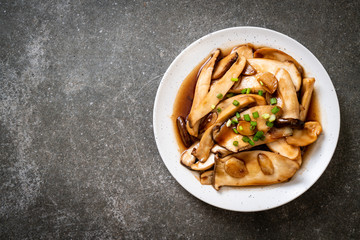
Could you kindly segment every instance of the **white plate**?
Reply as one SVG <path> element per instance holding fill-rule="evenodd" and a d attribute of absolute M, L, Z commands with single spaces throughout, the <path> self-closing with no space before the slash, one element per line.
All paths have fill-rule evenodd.
<path fill-rule="evenodd" d="M 154 133 L 158 149 L 163 160 L 169 171 L 180 184 L 194 196 L 209 204 L 225 209 L 244 212 L 260 211 L 280 206 L 298 197 L 313 185 L 325 170 L 331 159 L 336 147 L 340 128 L 340 115 L 338 99 L 333 85 L 329 76 L 323 66 L 311 52 L 295 40 L 283 34 L 268 29 L 253 27 L 236 27 L 218 31 L 207 35 L 194 42 L 179 54 L 167 70 L 159 86 L 156 97 L 153 114 Z M 261 187 L 222 187 L 220 191 L 216 191 L 212 186 L 200 184 L 193 172 L 182 166 L 179 161 L 180 157 L 174 131 L 173 124 L 170 118 L 177 92 L 182 82 L 191 71 L 195 67 L 215 48 L 223 49 L 245 43 L 268 46 L 282 50 L 295 58 L 304 68 L 309 76 L 316 77 L 315 90 L 319 100 L 321 120 L 323 131 L 316 142 L 308 158 L 304 162 L 301 168 L 289 182 Z"/>

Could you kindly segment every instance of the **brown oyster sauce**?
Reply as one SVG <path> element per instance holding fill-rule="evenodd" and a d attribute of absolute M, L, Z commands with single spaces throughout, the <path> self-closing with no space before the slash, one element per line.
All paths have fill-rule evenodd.
<path fill-rule="evenodd" d="M 200 62 L 188 75 L 184 80 L 178 91 L 174 104 L 171 119 L 172 120 L 179 152 L 181 153 L 187 149 L 183 143 L 177 128 L 176 118 L 180 116 L 186 118 L 190 112 L 194 94 L 197 80 L 197 76 L 200 69 L 203 64 L 210 58 L 210 54 Z M 316 89 L 314 88 L 310 105 L 309 109 L 307 114 L 306 121 L 317 121 L 321 124 L 319 112 L 319 107 L 318 98 L 316 93 Z M 310 153 L 314 143 L 304 148 L 303 162 L 307 160 L 308 153 Z M 221 56 L 218 58 L 220 59 L 230 53 L 233 47 L 225 50 L 221 49 Z M 305 77 L 312 77 L 310 76 L 302 76 Z"/>

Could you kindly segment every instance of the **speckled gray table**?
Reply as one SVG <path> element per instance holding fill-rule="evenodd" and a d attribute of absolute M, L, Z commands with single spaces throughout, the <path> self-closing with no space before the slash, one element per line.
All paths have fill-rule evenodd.
<path fill-rule="evenodd" d="M 360 112 L 359 91 L 360 1 L 211 1 L 164 1 L 153 2 L 131 1 L 46 1 L 35 3 L 28 1 L 0 1 L 0 214 L 0 239 L 68 239 L 138 239 L 142 238 L 167 239 L 185 238 L 204 239 L 355 239 L 360 237 L 360 164 L 359 143 L 360 133 L 358 125 Z M 334 83 L 341 106 L 341 132 L 337 150 L 328 168 L 316 184 L 302 196 L 286 205 L 269 211 L 254 213 L 239 213 L 222 210 L 203 203 L 188 193 L 172 178 L 158 154 L 152 130 L 152 109 L 157 88 L 163 74 L 173 59 L 189 44 L 200 37 L 216 30 L 241 25 L 261 26 L 279 31 L 298 40 L 317 56 L 327 70 Z"/>

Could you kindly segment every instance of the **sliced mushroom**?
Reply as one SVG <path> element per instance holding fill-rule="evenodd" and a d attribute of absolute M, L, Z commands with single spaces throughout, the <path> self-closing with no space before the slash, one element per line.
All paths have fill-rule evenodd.
<path fill-rule="evenodd" d="M 214 166 L 215 158 L 215 154 L 211 153 L 210 152 L 209 158 L 203 163 L 199 161 L 191 165 L 191 169 L 197 171 L 204 171 L 209 169 L 213 167 Z"/>
<path fill-rule="evenodd" d="M 249 149 L 264 144 L 275 141 L 280 138 L 292 135 L 293 132 L 291 128 L 280 128 L 282 129 L 273 128 L 267 133 L 265 134 L 265 138 L 262 140 L 255 141 L 252 136 L 248 136 L 254 143 L 254 145 L 243 141 L 243 135 L 234 133 L 234 131 L 230 128 L 225 125 L 221 125 L 223 126 L 214 128 L 213 133 L 213 138 L 215 142 L 222 147 L 232 152 L 237 152 Z M 236 143 L 234 146 L 234 141 Z"/>
<path fill-rule="evenodd" d="M 237 178 L 241 178 L 248 174 L 248 171 L 244 162 L 241 160 L 234 157 L 230 157 L 225 163 L 224 168 L 225 172 L 232 177 Z"/>
<path fill-rule="evenodd" d="M 183 117 L 179 116 L 176 121 L 178 130 L 179 133 L 182 141 L 186 148 L 190 147 L 192 145 L 192 141 L 191 137 L 188 132 L 186 128 L 186 123 Z"/>
<path fill-rule="evenodd" d="M 216 60 L 220 53 L 221 52 L 218 48 L 212 55 L 211 57 L 205 64 L 202 68 L 197 80 L 193 101 L 191 111 L 193 111 L 199 108 L 201 104 L 201 102 L 207 95 L 210 87 L 211 79 L 212 74 Z M 198 135 L 198 131 L 200 123 L 200 121 L 196 120 L 191 126 L 187 126 L 187 131 L 188 131 L 190 135 L 197 137 Z"/>
<path fill-rule="evenodd" d="M 294 63 L 300 73 L 301 74 L 305 73 L 304 72 L 302 67 L 294 58 L 287 54 L 277 49 L 269 48 L 263 48 L 256 50 L 254 53 L 254 58 L 263 58 L 276 60 L 284 62 L 284 61 L 288 61 Z"/>
<path fill-rule="evenodd" d="M 286 181 L 294 175 L 299 168 L 298 163 L 278 154 L 266 151 L 246 151 L 222 158 L 215 158 L 215 163 L 213 181 L 213 185 L 216 190 L 218 190 L 223 186 L 238 186 L 261 185 L 266 185 L 278 183 Z M 234 158 L 243 162 L 247 171 L 243 176 L 238 177 L 234 177 L 226 171 L 226 167 L 228 160 L 233 161 Z M 244 169 L 239 165 L 243 173 Z"/>
<path fill-rule="evenodd" d="M 207 114 L 213 110 L 215 106 L 219 103 L 220 99 L 216 96 L 225 96 L 228 91 L 234 83 L 230 78 L 237 78 L 240 74 L 245 66 L 246 60 L 243 56 L 236 60 L 236 61 L 220 80 L 217 81 L 207 94 L 201 101 L 197 107 L 192 107 L 188 116 L 188 120 L 187 125 L 188 129 L 193 127 L 197 122 Z M 190 131 L 189 132 L 191 135 Z"/>
<path fill-rule="evenodd" d="M 281 138 L 276 141 L 269 143 L 266 144 L 267 146 L 271 151 L 279 154 L 293 160 L 297 158 L 301 152 L 300 147 L 294 146 L 291 145 L 286 142 L 285 138 Z"/>
<path fill-rule="evenodd" d="M 266 154 L 260 153 L 258 155 L 258 163 L 260 167 L 263 174 L 268 175 L 272 175 L 274 172 L 274 167 L 271 160 L 270 159 Z"/>
<path fill-rule="evenodd" d="M 244 45 L 240 45 L 240 46 L 234 48 L 231 52 L 232 53 L 236 52 L 239 56 L 243 56 L 247 59 L 253 58 L 253 48 L 248 44 Z"/>
<path fill-rule="evenodd" d="M 290 75 L 293 83 L 295 87 L 296 91 L 300 91 L 301 81 L 302 80 L 301 75 L 294 64 L 290 62 L 283 62 L 276 60 L 267 59 L 261 58 L 254 58 L 252 59 L 248 59 L 249 64 L 250 64 L 255 68 L 258 73 L 261 72 L 269 72 L 275 75 L 276 77 L 276 72 L 281 68 L 285 69 Z"/>
<path fill-rule="evenodd" d="M 247 62 L 245 67 L 242 73 L 242 75 L 249 76 L 255 75 L 256 74 L 256 70 Z"/>
<path fill-rule="evenodd" d="M 220 156 L 220 157 L 224 157 L 232 153 L 231 151 L 227 150 L 227 149 L 222 147 L 217 144 L 216 144 L 212 147 L 211 152 Z"/>
<path fill-rule="evenodd" d="M 192 152 L 194 148 L 198 147 L 199 143 L 199 142 L 200 141 L 196 142 L 192 145 L 186 150 L 183 152 L 180 158 L 180 162 L 186 167 L 190 168 L 196 161 L 196 157 L 192 155 Z"/>
<path fill-rule="evenodd" d="M 275 76 L 271 73 L 270 72 L 266 72 L 257 75 L 257 80 L 264 89 L 268 92 L 272 94 L 277 90 L 278 86 L 278 81 Z"/>
<path fill-rule="evenodd" d="M 216 79 L 221 78 L 236 60 L 238 56 L 236 52 L 233 52 L 220 60 L 215 66 L 214 73 L 213 71 L 212 79 Z"/>
<path fill-rule="evenodd" d="M 212 183 L 213 175 L 214 171 L 212 170 L 208 170 L 210 171 L 203 172 L 200 176 L 200 183 L 203 185 L 211 185 Z"/>
<path fill-rule="evenodd" d="M 278 79 L 278 93 L 282 99 L 283 107 L 283 113 L 282 118 L 288 118 L 299 119 L 300 112 L 299 109 L 299 104 L 295 88 L 291 79 L 290 74 L 285 70 L 286 69 L 280 68 L 276 74 L 276 78 Z"/>
<path fill-rule="evenodd" d="M 258 74 L 251 76 L 243 76 L 240 81 L 235 84 L 234 85 L 229 91 L 229 92 L 234 93 L 240 93 L 245 89 L 251 89 L 251 92 L 257 92 L 260 90 L 264 91 L 264 89 L 257 80 L 257 76 Z"/>
<path fill-rule="evenodd" d="M 208 128 L 204 133 L 197 148 L 193 150 L 192 154 L 201 162 L 205 162 L 208 158 L 210 153 L 210 151 L 214 144 L 212 136 L 212 132 L 214 127 L 218 125 L 220 125 L 231 116 L 235 114 L 238 110 L 243 108 L 249 105 L 250 104 L 255 102 L 255 99 L 251 97 L 248 97 L 244 98 L 240 98 L 238 102 L 240 103 L 236 106 L 232 104 L 219 113 L 218 117 L 214 125 Z"/>
<path fill-rule="evenodd" d="M 255 104 L 259 106 L 266 105 L 266 101 L 265 101 L 264 97 L 260 96 L 256 94 L 240 94 L 242 95 L 237 95 L 222 101 L 222 102 L 217 105 L 218 106 L 216 107 L 220 109 L 220 113 L 222 111 L 229 106 L 231 106 L 235 100 L 237 101 L 241 101 L 241 99 L 250 97 L 254 99 L 255 100 Z"/>
<path fill-rule="evenodd" d="M 284 127 L 289 127 L 298 129 L 302 129 L 304 126 L 304 122 L 299 119 L 287 118 L 280 118 L 275 120 L 275 126 L 279 128 Z"/>
<path fill-rule="evenodd" d="M 304 128 L 300 130 L 296 129 L 294 130 L 293 135 L 286 138 L 286 142 L 291 145 L 298 146 L 306 146 L 316 141 L 318 137 L 322 131 L 322 128 L 319 122 L 314 121 L 310 121 L 305 123 Z"/>
<path fill-rule="evenodd" d="M 315 79 L 316 78 L 304 78 L 303 81 L 301 92 L 301 99 L 300 116 L 300 120 L 305 121 L 310 104 L 314 87 Z"/>
<path fill-rule="evenodd" d="M 252 129 L 251 126 L 250 122 L 244 121 L 239 121 L 238 125 L 237 126 L 237 130 L 239 133 L 240 134 L 244 136 L 250 136 L 255 134 L 255 129 Z"/>
<path fill-rule="evenodd" d="M 204 131 L 210 127 L 216 122 L 217 116 L 217 112 L 213 111 L 209 113 L 206 117 L 202 119 L 200 124 L 199 131 L 200 133 Z"/>

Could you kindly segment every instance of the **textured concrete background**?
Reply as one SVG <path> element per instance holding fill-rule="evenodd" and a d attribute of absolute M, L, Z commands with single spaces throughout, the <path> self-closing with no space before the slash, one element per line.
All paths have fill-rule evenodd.
<path fill-rule="evenodd" d="M 210 237 L 214 239 L 359 239 L 360 206 L 359 121 L 360 109 L 359 92 L 360 1 L 200 1 L 158 1 L 154 2 L 132 1 L 47 1 L 35 3 L 28 1 L 2 1 L 0 3 L 0 101 L 0 239 L 50 239 L 54 238 L 95 239 L 145 238 L 166 239 L 206 239 Z M 313 187 L 299 198 L 284 206 L 264 212 L 252 213 L 239 213 L 222 210 L 203 203 L 184 190 L 169 174 L 158 153 L 152 130 L 152 110 L 156 91 L 162 76 L 173 59 L 189 44 L 204 35 L 224 28 L 244 25 L 266 27 L 286 34 L 302 43 L 315 54 L 327 70 L 334 83 L 340 102 L 342 127 L 337 150 L 327 170 Z"/>

